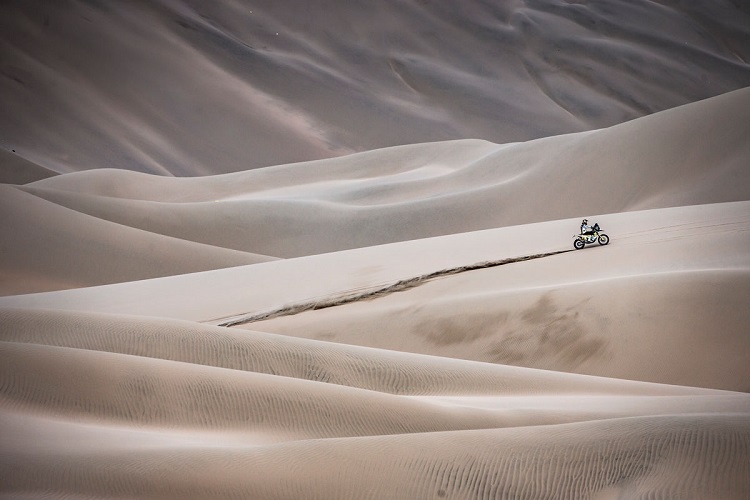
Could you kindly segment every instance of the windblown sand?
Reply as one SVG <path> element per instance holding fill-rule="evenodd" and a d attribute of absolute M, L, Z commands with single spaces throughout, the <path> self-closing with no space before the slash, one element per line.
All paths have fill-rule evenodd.
<path fill-rule="evenodd" d="M 52 177 L 26 185 L 2 185 L 3 241 L 0 362 L 0 489 L 4 497 L 339 498 L 747 498 L 750 494 L 750 189 L 749 173 L 750 91 L 745 89 L 606 129 L 516 144 L 461 141 L 403 146 L 332 159 L 201 178 L 167 178 L 116 170 L 95 170 Z M 571 237 L 583 215 L 601 223 L 612 243 L 574 251 Z"/>
<path fill-rule="evenodd" d="M 25 0 L 0 7 L 0 498 L 257 498 L 748 499 L 750 495 L 750 10 L 743 2 L 602 0 L 309 2 L 156 0 L 123 2 Z M 582 217 L 601 224 L 612 242 L 572 250 Z"/>

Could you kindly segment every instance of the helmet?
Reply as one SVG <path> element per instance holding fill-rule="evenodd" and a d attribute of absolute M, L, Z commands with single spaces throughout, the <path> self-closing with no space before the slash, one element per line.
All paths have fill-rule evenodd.
<path fill-rule="evenodd" d="M 587 219 L 583 219 L 582 222 L 583 225 L 587 225 L 588 224 L 588 220 Z"/>

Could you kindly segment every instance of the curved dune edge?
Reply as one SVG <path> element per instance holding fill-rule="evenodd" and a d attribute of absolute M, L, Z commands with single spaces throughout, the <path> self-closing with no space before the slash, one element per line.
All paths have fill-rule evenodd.
<path fill-rule="evenodd" d="M 419 288 L 361 302 L 351 302 L 328 308 L 289 308 L 290 315 L 267 319 L 257 315 L 258 322 L 241 323 L 255 318 L 238 318 L 239 327 L 310 339 L 455 358 L 609 377 L 750 392 L 750 369 L 745 361 L 750 349 L 746 328 L 750 321 L 750 313 L 744 306 L 750 299 L 750 269 L 701 270 L 605 279 L 589 283 L 567 283 L 538 288 L 509 289 L 489 284 L 493 277 L 455 276 L 424 284 Z M 497 283 L 502 283 L 503 275 L 499 271 L 493 275 Z"/>
<path fill-rule="evenodd" d="M 149 232 L 110 222 L 68 209 L 39 198 L 12 186 L 0 185 L 0 230 L 4 236 L 0 256 L 0 295 L 9 295 L 95 286 L 111 283 L 132 281 L 271 261 L 277 258 L 207 245 Z"/>
<path fill-rule="evenodd" d="M 748 499 L 750 495 L 750 100 L 750 10 L 736 0 L 676 2 L 601 0 L 313 2 L 156 0 L 114 3 L 31 0 L 4 4 L 0 25 L 0 180 L 0 250 L 0 296 L 0 327 L 0 498 L 281 498 Z M 571 239 L 583 217 L 601 223 L 611 243 L 573 252 Z"/>
<path fill-rule="evenodd" d="M 596 214 L 746 200 L 750 185 L 746 160 L 750 154 L 750 87 L 604 129 L 503 145 L 474 140 L 452 141 L 395 147 L 336 158 L 198 178 L 172 178 L 111 170 L 82 172 L 54 177 L 19 188 L 60 206 L 121 225 L 204 244 L 263 255 L 297 257 L 451 234 Z"/>
<path fill-rule="evenodd" d="M 635 496 L 747 498 L 750 397 L 748 385 L 750 274 L 750 201 L 741 201 L 747 180 L 742 165 L 745 151 L 732 136 L 715 133 L 712 140 L 728 137 L 724 156 L 714 169 L 701 164 L 706 156 L 680 166 L 687 177 L 652 179 L 643 187 L 613 180 L 614 213 L 586 216 L 601 223 L 613 239 L 608 246 L 569 251 L 581 217 L 564 218 L 151 279 L 0 298 L 0 474 L 12 478 L 0 485 L 0 496 L 301 497 L 494 497 L 611 498 Z M 90 270 L 106 263 L 94 245 L 119 236 L 123 268 L 147 256 L 152 264 L 182 255 L 177 265 L 244 254 L 227 246 L 201 245 L 128 225 L 150 211 L 169 206 L 161 216 L 215 214 L 215 206 L 242 215 L 248 193 L 234 175 L 189 181 L 197 193 L 206 188 L 206 200 L 179 200 L 164 187 L 165 202 L 130 198 L 143 174 L 58 176 L 23 188 L 2 186 L 10 216 L 2 220 L 21 237 L 11 253 L 30 260 L 45 248 L 28 244 L 48 233 L 70 244 L 77 224 L 85 224 L 82 254 Z M 519 148 L 471 142 L 398 148 L 327 164 L 329 179 L 294 183 L 292 166 L 274 169 L 259 197 L 288 201 L 307 194 L 334 207 L 337 222 L 367 209 L 352 203 L 358 194 L 397 213 L 431 199 L 434 220 L 451 233 L 450 196 L 436 195 L 445 181 L 470 196 L 481 192 L 472 176 L 489 170 L 500 155 L 546 151 L 578 158 L 588 147 L 592 158 L 628 135 L 642 147 L 657 123 L 674 125 L 682 118 L 748 99 L 744 91 L 699 106 L 673 110 L 665 123 L 658 115 L 619 129 L 558 138 Z M 62 243 L 60 254 L 43 262 L 60 271 L 37 270 L 48 281 L 60 272 L 87 277 L 67 259 L 74 253 Z M 405 170 L 392 166 L 393 184 L 367 176 L 382 158 L 403 159 L 405 150 L 412 153 Z M 520 183 L 554 171 L 548 166 L 503 172 L 498 185 Z M 230 329 L 209 324 L 281 310 L 296 312 Z M 626 212 L 633 207 L 716 200 L 724 202 Z M 336 171 L 361 162 L 352 182 L 335 183 Z M 438 151 L 454 150 L 455 169 L 438 165 Z M 128 235 L 138 235 L 130 256 L 125 251 Z M 610 206 L 607 195 L 590 206 Z M 160 180 L 145 197 L 158 196 Z M 315 234 L 311 243 L 326 241 L 327 235 Z M 378 237 L 398 231 L 386 225 Z M 210 216 L 185 231 L 202 228 Z M 349 235 L 334 224 L 343 241 Z"/>
<path fill-rule="evenodd" d="M 750 236 L 747 202 L 606 215 L 599 218 L 614 238 L 610 245 L 446 276 L 422 283 L 419 287 L 367 300 L 251 324 L 247 327 L 292 336 L 561 371 L 746 391 L 746 358 L 750 351 L 746 333 Z M 1 307 L 56 309 L 223 322 L 215 319 L 257 314 L 285 308 L 321 303 L 344 296 L 356 297 L 401 281 L 502 256 L 522 256 L 532 250 L 559 248 L 560 241 L 569 241 L 571 221 L 557 221 L 538 225 L 520 226 L 194 274 L 95 288 L 1 298 Z"/>
<path fill-rule="evenodd" d="M 594 377 L 368 348 L 157 318 L 33 309 L 1 309 L 3 328 L 0 346 L 0 470 L 5 478 L 0 493 L 90 496 L 111 495 L 166 497 L 350 498 L 366 494 L 394 498 L 507 496 L 573 498 L 607 498 L 644 493 L 671 496 L 700 495 L 742 499 L 750 490 L 747 478 L 750 437 L 750 394 Z"/>
<path fill-rule="evenodd" d="M 750 351 L 746 330 L 747 316 L 750 235 L 747 202 L 606 215 L 600 219 L 614 239 L 610 246 L 561 253 L 534 260 L 514 257 L 504 266 L 473 268 L 490 257 L 521 256 L 530 250 L 553 249 L 562 240 L 569 240 L 571 220 L 477 232 L 173 277 L 94 288 L 1 298 L 0 307 L 112 313 L 226 323 L 226 318 L 241 318 L 279 310 L 306 312 L 249 324 L 248 328 L 292 336 L 393 350 L 577 373 L 673 384 L 748 391 L 746 359 Z M 420 286 L 387 294 L 370 293 L 397 283 L 409 283 L 416 278 Z M 441 270 L 461 268 L 467 272 L 420 280 Z M 336 307 L 314 310 L 316 304 L 328 304 Z"/>
<path fill-rule="evenodd" d="M 232 370 L 244 371 L 345 386 L 397 395 L 467 395 L 580 394 L 665 395 L 713 394 L 712 390 L 668 385 L 652 384 L 477 362 L 290 337 L 257 331 L 243 331 L 181 321 L 116 315 L 16 309 L 0 309 L 0 316 L 5 326 L 1 339 L 11 348 L 20 348 L 24 345 L 66 348 L 59 353 L 71 355 L 77 350 L 117 354 Z"/>
<path fill-rule="evenodd" d="M 10 151 L 0 148 L 0 183 L 22 185 L 58 175 L 58 173 L 25 159 L 12 150 Z"/>
<path fill-rule="evenodd" d="M 212 271 L 96 287 L 0 298 L 0 306 L 128 314 L 218 323 L 224 318 L 276 309 L 280 307 L 383 286 L 445 269 L 572 248 L 571 234 L 577 231 L 580 219 L 568 219 L 438 237 Z M 510 288 L 554 285 L 558 283 L 595 281 L 604 278 L 662 272 L 665 268 L 673 270 L 743 268 L 748 267 L 746 245 L 749 201 L 592 216 L 601 222 L 614 239 L 608 247 L 568 253 L 534 261 L 541 273 L 529 273 L 525 264 L 513 264 L 499 268 L 509 272 L 503 286 Z M 615 267 L 607 260 L 614 252 L 619 260 Z M 712 251 L 718 248 L 724 249 L 723 254 Z"/>
<path fill-rule="evenodd" d="M 197 437 L 193 442 L 153 444 L 146 450 L 108 438 L 106 430 L 62 424 L 55 429 L 57 439 L 67 434 L 83 441 L 84 452 L 72 453 L 51 440 L 47 454 L 34 449 L 9 461 L 6 454 L 0 461 L 5 493 L 25 491 L 77 495 L 118 495 L 178 498 L 186 496 L 288 498 L 352 498 L 365 494 L 391 498 L 490 498 L 501 497 L 610 498 L 647 494 L 661 497 L 744 498 L 750 490 L 750 429 L 746 415 L 697 415 L 642 417 L 539 427 L 446 432 L 342 439 L 309 440 L 268 446 L 212 445 Z M 32 421 L 26 430 L 40 425 Z"/>
<path fill-rule="evenodd" d="M 173 320 L 53 311 L 4 310 L 0 361 L 0 426 L 0 470 L 7 479 L 0 488 L 3 494 L 129 495 L 170 497 L 233 496 L 345 498 L 367 494 L 399 498 L 438 496 L 473 498 L 489 495 L 551 496 L 566 498 L 646 492 L 677 497 L 697 492 L 741 499 L 750 489 L 747 477 L 750 442 L 750 395 L 738 393 L 610 379 L 404 353 L 242 331 Z"/>
<path fill-rule="evenodd" d="M 682 366 L 708 374 L 710 388 L 745 379 L 729 359 L 747 359 L 742 314 L 748 280 L 748 201 L 609 215 L 601 217 L 614 239 L 610 245 L 439 277 L 417 287 L 364 301 L 248 325 L 259 330 L 273 330 L 274 321 L 300 321 L 284 335 L 196 323 L 195 317 L 211 318 L 227 308 L 234 313 L 298 298 L 319 297 L 455 266 L 570 242 L 570 220 L 514 227 L 145 281 L 0 299 L 0 426 L 0 466 L 2 495 L 186 497 L 347 498 L 369 495 L 394 498 L 511 496 L 564 498 L 637 496 L 746 498 L 749 494 L 750 394 L 690 387 L 684 372 L 670 385 L 566 373 L 548 357 L 545 370 L 459 359 L 462 348 L 473 348 L 472 315 L 508 308 L 543 329 L 559 307 L 568 318 L 587 293 L 603 289 L 581 310 L 591 314 L 603 305 L 613 319 L 620 313 L 607 302 L 623 300 L 621 313 L 650 302 L 653 293 L 671 316 L 667 298 L 681 290 L 710 312 L 709 298 L 726 307 L 720 328 L 712 331 L 689 315 L 671 332 L 659 318 L 663 344 L 642 346 L 661 359 L 661 367 Z M 457 336 L 448 336 L 436 323 L 425 331 L 451 348 L 452 358 L 396 351 L 411 319 L 435 319 L 457 308 L 466 320 Z M 357 315 L 380 326 L 378 338 L 391 345 L 385 350 L 304 337 L 335 321 L 345 326 L 340 333 L 356 333 Z M 655 363 L 645 355 L 619 349 L 617 357 L 595 352 L 588 360 L 643 368 Z M 709 335 L 713 343 L 696 347 L 679 335 L 691 328 Z M 736 369 L 734 376 L 702 368 L 703 359 L 722 369 Z M 626 343 L 639 344 L 650 337 L 646 330 L 641 337 L 625 337 Z M 693 304 L 677 296 L 675 307 Z M 566 328 L 553 332 L 569 340 Z"/>

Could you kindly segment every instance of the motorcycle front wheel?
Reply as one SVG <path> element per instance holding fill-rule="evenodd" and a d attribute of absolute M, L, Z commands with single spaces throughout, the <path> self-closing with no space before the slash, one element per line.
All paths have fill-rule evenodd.
<path fill-rule="evenodd" d="M 599 244 L 602 245 L 606 245 L 609 243 L 609 239 L 608 235 L 604 234 L 600 234 L 598 240 Z"/>
<path fill-rule="evenodd" d="M 574 248 L 578 250 L 583 249 L 585 245 L 585 244 L 581 239 L 578 239 L 574 240 Z"/>

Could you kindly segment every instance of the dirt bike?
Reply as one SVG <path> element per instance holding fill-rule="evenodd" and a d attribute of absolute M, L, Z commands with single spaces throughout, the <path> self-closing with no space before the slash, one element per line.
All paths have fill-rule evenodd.
<path fill-rule="evenodd" d="M 609 242 L 609 236 L 602 232 L 601 228 L 599 226 L 596 222 L 592 228 L 592 233 L 586 234 L 580 234 L 574 235 L 574 248 L 578 250 L 583 249 L 586 244 L 592 244 L 597 242 L 601 245 L 607 245 Z"/>

